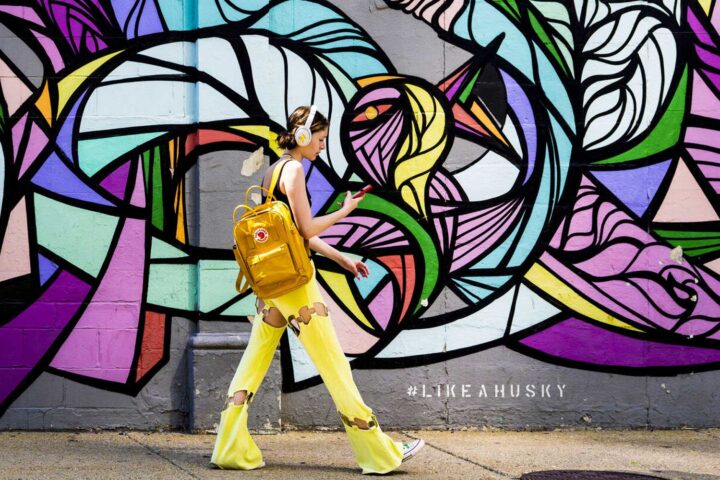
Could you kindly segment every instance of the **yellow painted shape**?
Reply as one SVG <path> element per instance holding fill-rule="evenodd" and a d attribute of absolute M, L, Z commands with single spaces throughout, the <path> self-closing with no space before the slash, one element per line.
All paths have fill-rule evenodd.
<path fill-rule="evenodd" d="M 378 75 L 357 80 L 357 84 L 361 87 L 365 87 L 374 83 L 380 82 L 386 80 L 398 79 L 403 77 L 393 75 Z"/>
<path fill-rule="evenodd" d="M 45 119 L 49 126 L 52 126 L 53 122 L 52 109 L 50 94 L 49 89 L 49 83 L 45 82 L 42 93 L 41 94 L 36 102 L 36 107 Z"/>
<path fill-rule="evenodd" d="M 279 157 L 285 152 L 277 144 L 278 133 L 274 132 L 266 125 L 242 125 L 240 126 L 231 126 L 230 128 L 237 131 L 245 132 L 257 137 L 267 139 L 270 147 Z"/>
<path fill-rule="evenodd" d="M 374 328 L 364 315 L 355 301 L 350 289 L 346 276 L 338 273 L 318 269 L 322 277 L 327 283 L 327 284 L 332 286 L 334 292 L 345 306 L 351 311 L 353 315 L 369 328 L 374 330 Z"/>
<path fill-rule="evenodd" d="M 698 0 L 699 5 L 701 6 L 706 15 L 710 16 L 710 13 L 712 5 L 712 0 Z"/>
<path fill-rule="evenodd" d="M 581 296 L 574 290 L 540 264 L 535 263 L 524 276 L 527 280 L 542 290 L 549 295 L 558 300 L 571 309 L 587 317 L 602 323 L 621 328 L 639 332 L 643 331 L 622 321 L 614 317 L 601 309 Z"/>
<path fill-rule="evenodd" d="M 472 103 L 471 111 L 481 123 L 484 126 L 498 139 L 507 146 L 509 146 L 508 142 L 500 130 L 496 126 L 492 120 L 478 103 L 474 102 Z"/>
<path fill-rule="evenodd" d="M 86 80 L 94 72 L 115 56 L 123 52 L 123 50 L 119 50 L 94 60 L 79 68 L 62 79 L 58 84 L 58 110 L 57 115 L 60 115 L 70 98 Z"/>

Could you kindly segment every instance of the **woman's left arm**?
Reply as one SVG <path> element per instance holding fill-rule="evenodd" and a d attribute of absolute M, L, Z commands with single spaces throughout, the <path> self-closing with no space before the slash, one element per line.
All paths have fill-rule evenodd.
<path fill-rule="evenodd" d="M 342 253 L 317 236 L 313 236 L 308 240 L 310 249 L 334 261 L 344 268 L 352 273 L 359 280 L 361 276 L 367 278 L 369 274 L 369 268 L 361 261 L 352 259 Z"/>

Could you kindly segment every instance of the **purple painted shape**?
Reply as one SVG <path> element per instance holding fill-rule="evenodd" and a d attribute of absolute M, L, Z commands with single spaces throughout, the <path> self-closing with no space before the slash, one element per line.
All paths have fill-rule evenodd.
<path fill-rule="evenodd" d="M 458 77 L 449 88 L 446 89 L 445 93 L 448 100 L 453 101 L 468 75 L 469 73 L 469 69 L 466 69 L 466 71 L 458 76 Z"/>
<path fill-rule="evenodd" d="M 84 51 L 83 46 L 87 47 L 90 53 L 94 53 L 98 47 L 107 45 L 101 39 L 106 36 L 113 36 L 117 35 L 109 16 L 104 7 L 104 2 L 97 0 L 64 0 L 60 2 L 48 0 L 40 0 L 38 1 L 49 15 L 67 43 L 72 46 L 76 53 Z M 88 37 L 93 38 L 93 42 L 87 41 Z"/>
<path fill-rule="evenodd" d="M 716 94 L 710 90 L 707 84 L 699 73 L 695 72 L 693 76 L 693 83 L 691 107 L 691 112 L 696 115 L 718 119 L 720 119 L 720 102 Z"/>
<path fill-rule="evenodd" d="M 687 17 L 688 23 L 692 30 L 696 35 L 700 42 L 711 47 L 715 46 L 714 42 L 712 41 L 712 37 L 700 20 L 695 14 L 692 8 L 687 8 Z"/>
<path fill-rule="evenodd" d="M 720 56 L 717 54 L 708 50 L 707 48 L 701 45 L 696 45 L 695 49 L 697 53 L 700 60 L 706 65 L 711 67 L 716 70 L 720 68 Z"/>
<path fill-rule="evenodd" d="M 335 189 L 329 181 L 325 177 L 318 168 L 314 168 L 307 178 L 306 182 L 312 198 L 312 202 L 311 209 L 313 216 L 317 215 L 321 208 L 327 203 L 328 199 L 335 195 Z M 310 162 L 306 160 L 302 160 L 305 167 L 306 175 L 309 168 Z"/>
<path fill-rule="evenodd" d="M 60 72 L 65 66 L 64 61 L 55 42 L 50 38 L 40 33 L 33 30 L 32 32 L 43 48 L 47 56 L 51 61 L 55 73 Z"/>
<path fill-rule="evenodd" d="M 38 254 L 38 262 L 40 282 L 41 285 L 44 285 L 50 277 L 54 274 L 58 267 L 59 266 L 41 254 Z"/>
<path fill-rule="evenodd" d="M 632 210 L 638 217 L 642 217 L 655 196 L 671 164 L 671 160 L 667 160 L 658 163 L 637 168 L 631 169 L 596 171 L 591 171 L 592 175 L 606 187 L 626 206 Z"/>
<path fill-rule="evenodd" d="M 112 4 L 116 18 L 123 31 L 128 39 L 163 31 L 158 11 L 155 6 L 155 2 L 151 2 L 139 0 L 115 0 Z"/>
<path fill-rule="evenodd" d="M 20 178 L 24 175 L 28 169 L 37 159 L 42 150 L 47 146 L 49 139 L 43 130 L 38 126 L 36 122 L 32 121 L 28 143 L 20 169 Z"/>
<path fill-rule="evenodd" d="M 32 178 L 32 183 L 50 191 L 57 193 L 66 197 L 81 200 L 92 203 L 109 206 L 113 206 L 112 203 L 101 196 L 79 178 L 59 157 L 54 151 Z"/>
<path fill-rule="evenodd" d="M 523 345 L 555 357 L 583 363 L 608 367 L 623 367 L 638 368 L 694 366 L 720 362 L 720 349 L 715 349 L 662 343 L 629 337 L 576 318 L 569 318 L 519 342 Z"/>
<path fill-rule="evenodd" d="M 391 282 L 388 282 L 386 286 L 381 290 L 369 304 L 369 309 L 373 317 L 381 327 L 381 328 L 386 329 L 389 323 L 393 309 L 394 301 L 393 291 Z"/>
<path fill-rule="evenodd" d="M 13 155 L 16 163 L 19 161 L 18 154 L 20 147 L 21 142 L 25 131 L 25 127 L 27 122 L 28 114 L 26 113 L 12 128 L 11 132 L 13 148 Z"/>
<path fill-rule="evenodd" d="M 36 24 L 44 27 L 44 23 L 37 14 L 33 8 L 29 7 L 22 6 L 18 6 L 0 5 L 0 12 L 5 12 L 16 17 Z"/>
<path fill-rule="evenodd" d="M 391 87 L 384 87 L 372 90 L 368 93 L 359 101 L 357 103 L 354 109 L 358 109 L 363 106 L 369 103 L 376 102 L 383 100 L 396 99 L 400 97 L 400 92 L 397 88 Z"/>
<path fill-rule="evenodd" d="M 56 145 L 60 148 L 67 158 L 71 159 L 72 163 L 77 163 L 77 159 L 74 158 L 72 145 L 73 137 L 73 129 L 75 121 L 80 121 L 78 114 L 79 107 L 84 101 L 88 91 L 86 89 L 77 99 L 69 112 L 66 120 L 60 129 L 56 139 Z"/>
<path fill-rule="evenodd" d="M 91 286 L 66 271 L 62 271 L 40 297 L 14 319 L 0 327 L 0 343 L 3 347 L 0 351 L 0 404 L 4 402 L 18 387 L 54 345 L 57 339 L 79 310 L 89 291 Z"/>
<path fill-rule="evenodd" d="M 127 186 L 130 167 L 130 161 L 126 161 L 119 167 L 106 176 L 104 180 L 100 182 L 100 186 L 116 197 L 122 200 Z"/>
<path fill-rule="evenodd" d="M 88 377 L 124 384 L 128 379 L 134 355 L 143 294 L 145 251 L 145 221 L 141 219 L 127 219 L 107 269 L 91 301 L 73 331 L 55 357 L 51 365 L 55 368 Z"/>
<path fill-rule="evenodd" d="M 525 177 L 523 184 L 527 183 L 534 170 L 537 153 L 537 132 L 535 124 L 535 119 L 531 104 L 525 92 L 515 79 L 503 70 L 499 70 L 503 79 L 505 85 L 507 102 L 509 106 L 514 112 L 518 119 L 519 124 L 525 140 L 527 151 L 527 160 L 528 164 Z"/>

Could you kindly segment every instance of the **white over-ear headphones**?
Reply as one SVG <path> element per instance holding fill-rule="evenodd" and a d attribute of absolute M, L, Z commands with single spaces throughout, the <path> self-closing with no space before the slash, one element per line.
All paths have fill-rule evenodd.
<path fill-rule="evenodd" d="M 306 146 L 310 144 L 312 136 L 311 128 L 314 118 L 316 111 L 316 106 L 312 105 L 306 121 L 304 125 L 296 128 L 294 133 L 294 137 L 295 141 L 298 146 Z"/>

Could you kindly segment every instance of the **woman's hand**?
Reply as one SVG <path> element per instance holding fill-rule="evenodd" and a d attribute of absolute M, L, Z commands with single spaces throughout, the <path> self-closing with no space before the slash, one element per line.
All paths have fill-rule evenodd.
<path fill-rule="evenodd" d="M 369 270 L 367 266 L 361 261 L 352 259 L 342 254 L 342 257 L 338 260 L 338 264 L 347 270 L 351 272 L 356 279 L 360 279 L 362 275 L 362 277 L 367 278 L 369 274 Z"/>
<path fill-rule="evenodd" d="M 357 207 L 360 202 L 364 197 L 364 195 L 360 196 L 361 197 L 354 198 L 352 193 L 349 191 L 347 191 L 345 199 L 343 202 L 342 210 L 344 211 L 346 216 L 350 214 Z"/>

